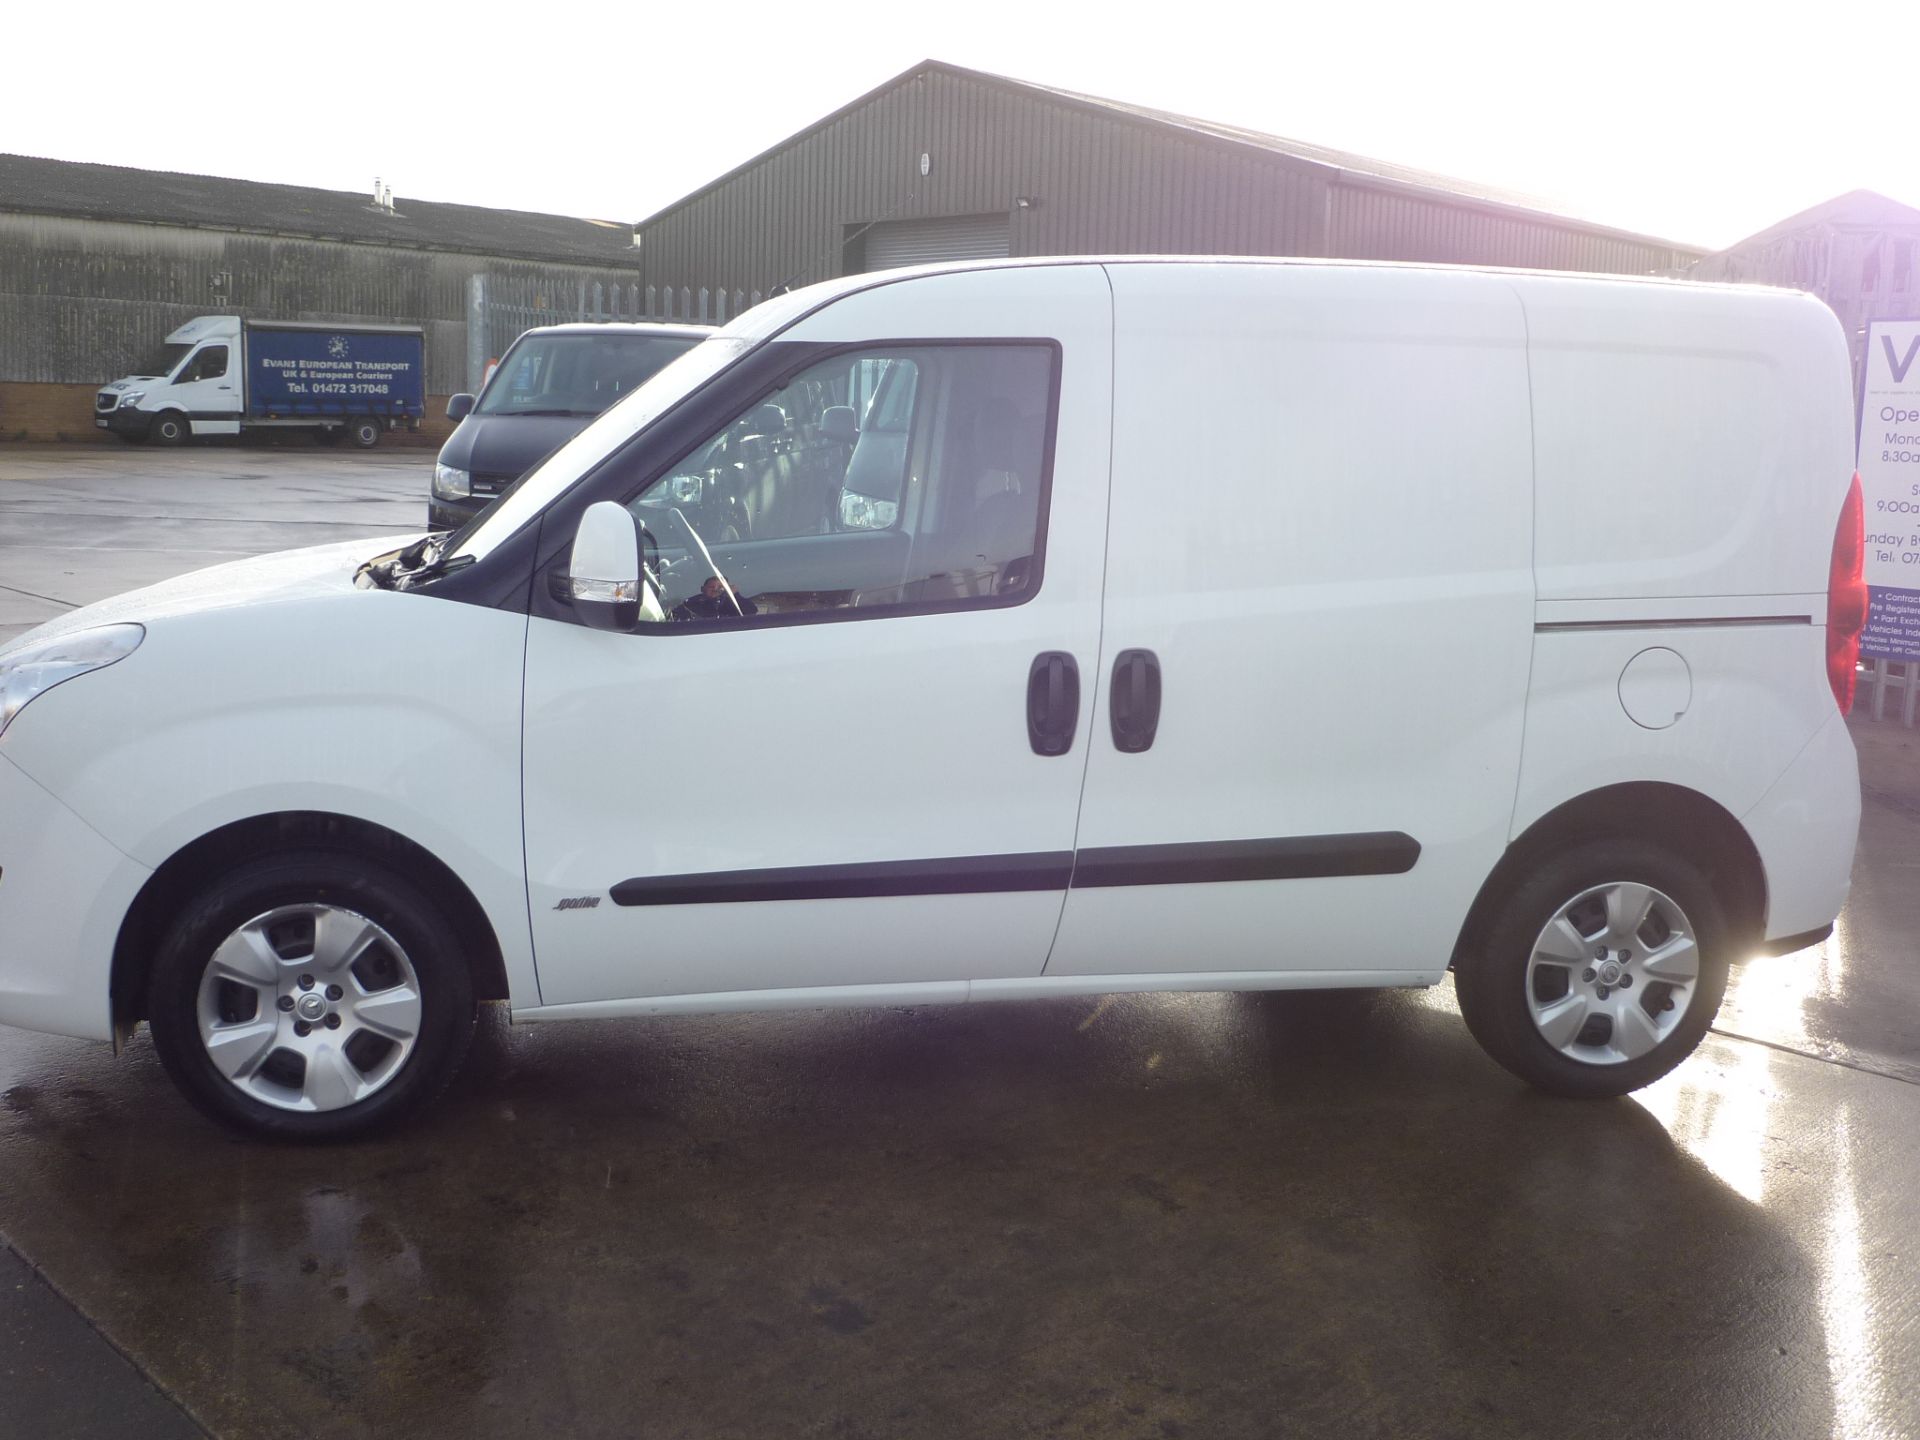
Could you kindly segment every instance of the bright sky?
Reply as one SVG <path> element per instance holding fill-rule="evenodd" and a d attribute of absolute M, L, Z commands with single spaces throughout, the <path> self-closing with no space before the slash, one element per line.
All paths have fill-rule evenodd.
<path fill-rule="evenodd" d="M 1617 0 L 1601 5 L 1522 3 L 1229 4 L 1192 0 L 1162 7 L 1056 7 L 1041 0 L 954 0 L 945 3 L 657 5 L 574 0 L 464 8 L 346 0 L 321 6 L 78 8 L 16 5 L 6 18 L 8 73 L 0 92 L 0 151 L 364 191 L 380 175 L 401 196 L 633 221 L 647 215 L 927 57 L 1283 135 L 1539 195 L 1578 215 L 1682 241 L 1720 247 L 1833 195 L 1864 186 L 1920 206 L 1920 2 L 1840 0 L 1817 6 Z"/>

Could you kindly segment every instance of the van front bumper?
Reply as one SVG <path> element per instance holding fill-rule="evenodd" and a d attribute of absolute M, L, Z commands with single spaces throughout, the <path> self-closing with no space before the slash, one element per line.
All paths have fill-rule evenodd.
<path fill-rule="evenodd" d="M 112 1039 L 110 984 L 112 957 L 121 922 L 151 871 L 124 855 L 4 756 L 0 754 L 0 1024 L 90 1039 Z"/>
<path fill-rule="evenodd" d="M 97 428 L 104 428 L 115 434 L 131 436 L 145 436 L 150 430 L 153 418 L 151 414 L 132 407 L 121 407 L 109 413 L 96 413 L 95 420 Z"/>

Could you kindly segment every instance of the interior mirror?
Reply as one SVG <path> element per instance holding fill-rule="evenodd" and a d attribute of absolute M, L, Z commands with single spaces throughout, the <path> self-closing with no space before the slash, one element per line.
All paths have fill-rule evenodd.
<path fill-rule="evenodd" d="M 642 589 L 639 526 L 633 515 L 617 502 L 602 501 L 589 506 L 580 519 L 569 563 L 568 594 L 583 622 L 596 629 L 626 631 L 634 628 L 640 618 Z"/>
<path fill-rule="evenodd" d="M 821 412 L 819 431 L 821 438 L 830 441 L 851 444 L 857 439 L 858 429 L 854 408 L 850 406 L 829 406 Z"/>
<path fill-rule="evenodd" d="M 460 421 L 473 411 L 477 397 L 468 393 L 457 393 L 449 398 L 446 409 L 446 417 L 452 421 Z"/>

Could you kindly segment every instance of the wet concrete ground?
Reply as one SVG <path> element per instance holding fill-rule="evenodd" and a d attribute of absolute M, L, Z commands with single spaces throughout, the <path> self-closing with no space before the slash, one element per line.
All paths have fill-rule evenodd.
<path fill-rule="evenodd" d="M 1832 942 L 1738 971 L 1718 1031 L 1675 1076 L 1625 1102 L 1586 1105 L 1533 1095 L 1482 1057 L 1451 1010 L 1450 987 L 1423 994 L 1151 997 L 510 1029 L 494 1018 L 448 1100 L 405 1133 L 368 1145 L 304 1151 L 230 1141 L 175 1098 L 143 1037 L 118 1061 L 98 1046 L 0 1029 L 0 1232 L 107 1338 L 214 1435 L 1077 1436 L 1908 1436 L 1920 1427 L 1920 1086 L 1920 735 L 1858 724 L 1868 798 L 1853 899 Z M 64 598 L 86 598 L 96 568 L 164 564 L 175 549 L 87 556 L 88 517 L 153 493 L 244 521 L 257 481 L 182 472 L 142 477 L 50 464 L 17 508 L 17 453 L 0 447 L 0 585 L 15 586 L 16 556 L 75 570 Z M 390 531 L 416 523 L 421 457 L 299 456 L 309 496 L 231 543 L 271 549 L 304 525 Z M 74 1386 L 110 1377 L 76 1349 Z M 127 1433 L 80 1424 L 20 1433 Z M 32 1417 L 0 1406 L 0 1434 Z"/>
<path fill-rule="evenodd" d="M 210 564 L 283 549 L 424 527 L 433 453 L 419 450 L 325 450 L 311 446 L 215 444 L 176 448 L 0 445 L 0 644 L 69 608 Z"/>

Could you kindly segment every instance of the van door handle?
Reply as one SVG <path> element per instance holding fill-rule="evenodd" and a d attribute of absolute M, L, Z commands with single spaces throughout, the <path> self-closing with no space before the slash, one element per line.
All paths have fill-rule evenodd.
<path fill-rule="evenodd" d="M 1043 652 L 1034 659 L 1030 668 L 1027 698 L 1027 715 L 1030 743 L 1035 754 L 1043 756 L 1065 755 L 1071 748 L 1077 724 L 1080 694 L 1077 664 L 1072 656 L 1064 652 Z"/>
<path fill-rule="evenodd" d="M 1114 664 L 1109 710 L 1114 746 L 1123 753 L 1140 753 L 1150 748 L 1155 738 L 1161 708 L 1162 686 L 1160 666 L 1153 652 L 1141 648 L 1122 651 Z"/>

